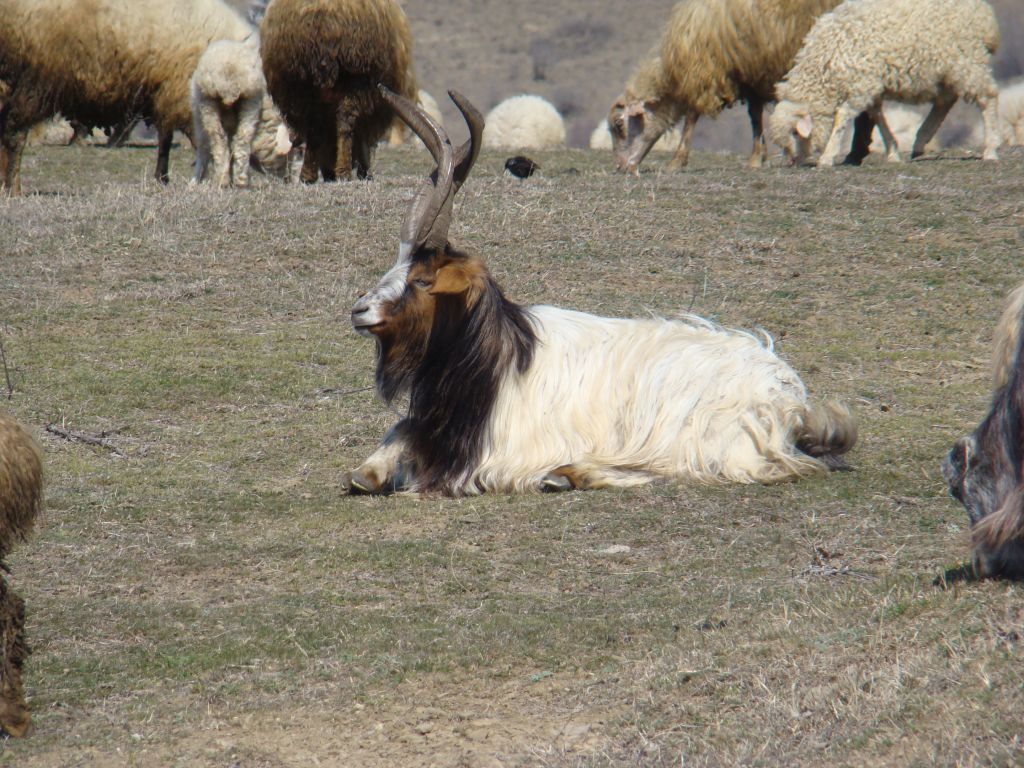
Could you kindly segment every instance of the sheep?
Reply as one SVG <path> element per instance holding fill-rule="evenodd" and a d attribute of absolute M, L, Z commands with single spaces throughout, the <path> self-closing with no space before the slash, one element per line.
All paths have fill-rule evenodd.
<path fill-rule="evenodd" d="M 804 162 L 813 148 L 821 151 L 818 167 L 831 167 L 838 152 L 843 128 L 853 115 L 865 109 L 875 116 L 887 142 L 890 159 L 898 160 L 898 146 L 880 116 L 882 98 L 912 103 L 932 102 L 932 109 L 919 130 L 912 149 L 912 158 L 920 155 L 959 96 L 977 103 L 983 112 L 986 132 L 983 159 L 997 160 L 997 90 L 989 62 L 999 43 L 999 29 L 991 7 L 981 0 L 849 0 L 816 21 L 786 78 L 777 87 L 778 104 L 769 121 L 769 134 L 794 162 Z"/>
<path fill-rule="evenodd" d="M 0 0 L 0 79 L 6 79 L 12 91 L 0 115 L 0 185 L 12 194 L 20 194 L 20 161 L 27 128 L 59 112 L 88 126 L 108 126 L 123 122 L 139 114 L 156 125 L 159 137 L 155 178 L 167 183 L 169 156 L 174 131 L 193 132 L 188 82 L 203 51 L 211 41 L 221 39 L 244 40 L 254 28 L 220 0 L 41 0 Z"/>
<path fill-rule="evenodd" d="M 247 187 L 250 155 L 258 167 L 287 180 L 289 171 L 288 162 L 291 144 L 287 128 L 268 94 L 259 56 L 258 39 L 254 36 L 243 42 L 225 40 L 213 42 L 201 56 L 191 80 L 190 90 L 193 115 L 196 156 L 193 182 L 200 182 L 206 177 L 211 156 L 214 167 L 213 174 L 219 187 Z"/>
<path fill-rule="evenodd" d="M 566 143 L 566 131 L 563 119 L 554 106 L 540 96 L 521 94 L 504 100 L 491 109 L 486 118 L 483 136 L 483 146 L 489 148 L 524 149 L 551 149 L 564 147 Z"/>
<path fill-rule="evenodd" d="M 841 0 L 682 0 L 674 8 L 657 51 L 640 65 L 608 113 L 617 170 L 637 174 L 638 167 L 660 136 L 683 118 L 682 140 L 668 167 L 675 171 L 687 166 L 694 125 L 703 114 L 712 117 L 739 100 L 747 103 L 754 144 L 747 164 L 757 169 L 768 159 L 763 132 L 763 106 L 774 99 L 773 88 L 792 63 L 804 37 L 818 15 L 834 7 Z M 870 139 L 858 135 L 865 148 Z M 854 153 L 849 162 L 858 162 Z"/>
<path fill-rule="evenodd" d="M 419 140 L 403 121 L 396 116 L 393 121 L 388 133 L 387 146 L 400 146 L 410 141 L 422 145 Z M 419 89 L 417 95 L 417 102 L 438 124 L 444 124 L 439 104 L 426 90 Z"/>
<path fill-rule="evenodd" d="M 978 577 L 1024 578 L 1024 417 L 1024 283 L 1012 291 L 996 330 L 992 379 L 993 393 L 989 412 L 973 432 L 957 440 L 942 463 L 942 472 L 951 496 L 965 507 L 970 522 L 974 551 L 974 570 Z"/>
<path fill-rule="evenodd" d="M 593 150 L 612 150 L 612 137 L 607 119 L 602 118 L 591 134 L 589 141 L 589 148 Z M 661 135 L 652 147 L 650 151 L 659 152 L 674 152 L 681 139 L 681 135 L 677 128 L 671 128 Z"/>
<path fill-rule="evenodd" d="M 661 476 L 709 482 L 780 482 L 836 467 L 857 438 L 851 413 L 840 404 L 810 405 L 798 374 L 773 353 L 770 339 L 727 329 L 692 315 L 681 321 L 612 319 L 549 306 L 523 307 L 507 299 L 478 256 L 456 249 L 447 239 L 454 196 L 473 166 L 484 129 L 481 114 L 458 93 L 449 92 L 470 126 L 470 139 L 455 152 L 443 128 L 412 103 L 388 92 L 387 97 L 431 151 L 438 167 L 405 216 L 396 265 L 351 309 L 354 330 L 377 341 L 376 386 L 388 403 L 407 391 L 409 414 L 390 429 L 377 451 L 345 478 L 349 491 L 376 493 L 397 489 L 457 495 L 639 485 Z"/>
<path fill-rule="evenodd" d="M 269 6 L 261 24 L 261 55 L 269 92 L 290 125 L 306 142 L 300 179 L 313 184 L 321 174 L 325 181 L 350 178 L 354 167 L 359 178 L 369 178 L 374 147 L 389 130 L 394 114 L 373 85 L 380 82 L 412 99 L 418 91 L 411 65 L 412 42 L 407 20 L 397 0 L 275 0 Z"/>
<path fill-rule="evenodd" d="M 31 531 L 42 504 L 42 457 L 39 447 L 26 430 L 13 418 L 0 411 L 0 569 L 7 570 L 2 561 L 17 541 L 25 539 Z M 0 728 L 12 736 L 25 736 L 30 728 L 29 712 L 24 697 L 22 670 L 29 651 L 24 638 L 24 602 L 9 587 L 0 572 Z"/>
<path fill-rule="evenodd" d="M 1024 79 L 1017 82 L 1000 86 L 998 101 L 998 109 L 1001 144 L 1009 146 L 1024 145 Z M 984 122 L 974 125 L 967 142 L 970 146 L 980 146 L 984 144 Z"/>

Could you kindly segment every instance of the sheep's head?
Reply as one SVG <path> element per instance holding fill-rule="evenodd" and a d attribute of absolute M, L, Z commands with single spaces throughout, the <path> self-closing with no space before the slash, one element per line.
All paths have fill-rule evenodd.
<path fill-rule="evenodd" d="M 627 173 L 637 173 L 638 166 L 668 127 L 666 123 L 657 116 L 657 101 L 649 99 L 645 100 L 634 97 L 628 92 L 618 98 L 610 109 L 607 120 L 612 140 L 612 147 L 617 171 Z"/>
<path fill-rule="evenodd" d="M 292 136 L 279 111 L 269 95 L 265 93 L 263 97 L 260 120 L 253 140 L 251 161 L 261 170 L 287 180 L 290 172 L 290 154 L 293 147 Z"/>
<path fill-rule="evenodd" d="M 780 146 L 790 164 L 803 164 L 809 160 L 812 148 L 812 140 L 816 127 L 808 105 L 783 100 L 777 104 L 768 121 L 768 133 L 773 142 Z"/>
<path fill-rule="evenodd" d="M 479 151 L 484 121 L 477 109 L 455 91 L 449 94 L 465 118 L 470 130 L 470 139 L 455 151 L 443 128 L 428 113 L 408 100 L 380 86 L 383 96 L 423 142 L 434 157 L 437 167 L 410 206 L 403 225 L 397 261 L 372 290 L 361 296 L 352 309 L 352 323 L 357 332 L 377 338 L 381 366 L 407 370 L 419 364 L 432 332 L 437 308 L 442 304 L 471 308 L 486 280 L 486 270 L 479 259 L 452 248 L 447 239 L 455 194 L 468 175 Z M 394 370 L 392 378 L 401 378 L 400 371 Z M 392 394 L 382 385 L 385 398 Z M 447 311 L 444 317 L 453 317 L 453 311 Z"/>

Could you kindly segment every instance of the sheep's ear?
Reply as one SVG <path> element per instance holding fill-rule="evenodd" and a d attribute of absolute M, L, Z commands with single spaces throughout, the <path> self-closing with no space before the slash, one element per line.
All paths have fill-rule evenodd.
<path fill-rule="evenodd" d="M 813 126 L 812 119 L 810 115 L 805 114 L 800 117 L 797 122 L 795 128 L 796 132 L 801 138 L 806 139 L 810 138 Z"/>
<path fill-rule="evenodd" d="M 279 156 L 288 155 L 292 148 L 292 142 L 287 128 L 282 122 L 277 129 L 275 137 L 275 153 Z"/>
<path fill-rule="evenodd" d="M 448 264 L 437 271 L 433 285 L 429 288 L 429 293 L 437 295 L 442 294 L 454 295 L 464 293 L 469 289 L 473 279 L 462 266 L 457 264 Z"/>

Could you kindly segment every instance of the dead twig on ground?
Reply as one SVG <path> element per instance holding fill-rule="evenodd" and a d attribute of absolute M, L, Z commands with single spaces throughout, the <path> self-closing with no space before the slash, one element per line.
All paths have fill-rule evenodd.
<path fill-rule="evenodd" d="M 91 445 L 102 447 L 121 457 L 125 457 L 125 454 L 114 444 L 108 438 L 109 435 L 118 433 L 120 429 L 102 431 L 98 436 L 93 436 L 68 430 L 53 423 L 50 423 L 45 426 L 46 431 L 64 439 L 74 442 L 80 442 Z"/>

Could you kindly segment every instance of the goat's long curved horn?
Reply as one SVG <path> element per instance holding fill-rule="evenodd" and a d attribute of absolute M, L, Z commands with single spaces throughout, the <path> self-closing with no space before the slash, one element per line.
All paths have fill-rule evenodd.
<path fill-rule="evenodd" d="M 471 138 L 458 149 L 455 159 L 454 188 L 456 193 L 467 177 L 477 158 L 482 142 L 482 136 L 484 125 L 484 119 L 480 112 L 461 93 L 449 89 L 448 94 L 462 114 L 469 128 Z"/>
<path fill-rule="evenodd" d="M 437 167 L 409 208 L 401 232 L 402 245 L 414 251 L 423 246 L 438 248 L 444 246 L 450 217 L 450 204 L 446 205 L 452 194 L 454 167 L 454 153 L 450 140 L 443 128 L 423 110 L 404 97 L 379 84 L 378 87 L 382 95 L 400 117 L 416 134 L 423 142 L 435 160 Z M 442 227 L 437 226 L 439 216 L 447 208 L 448 214 Z M 441 235 L 439 243 L 437 235 L 439 230 Z"/>

